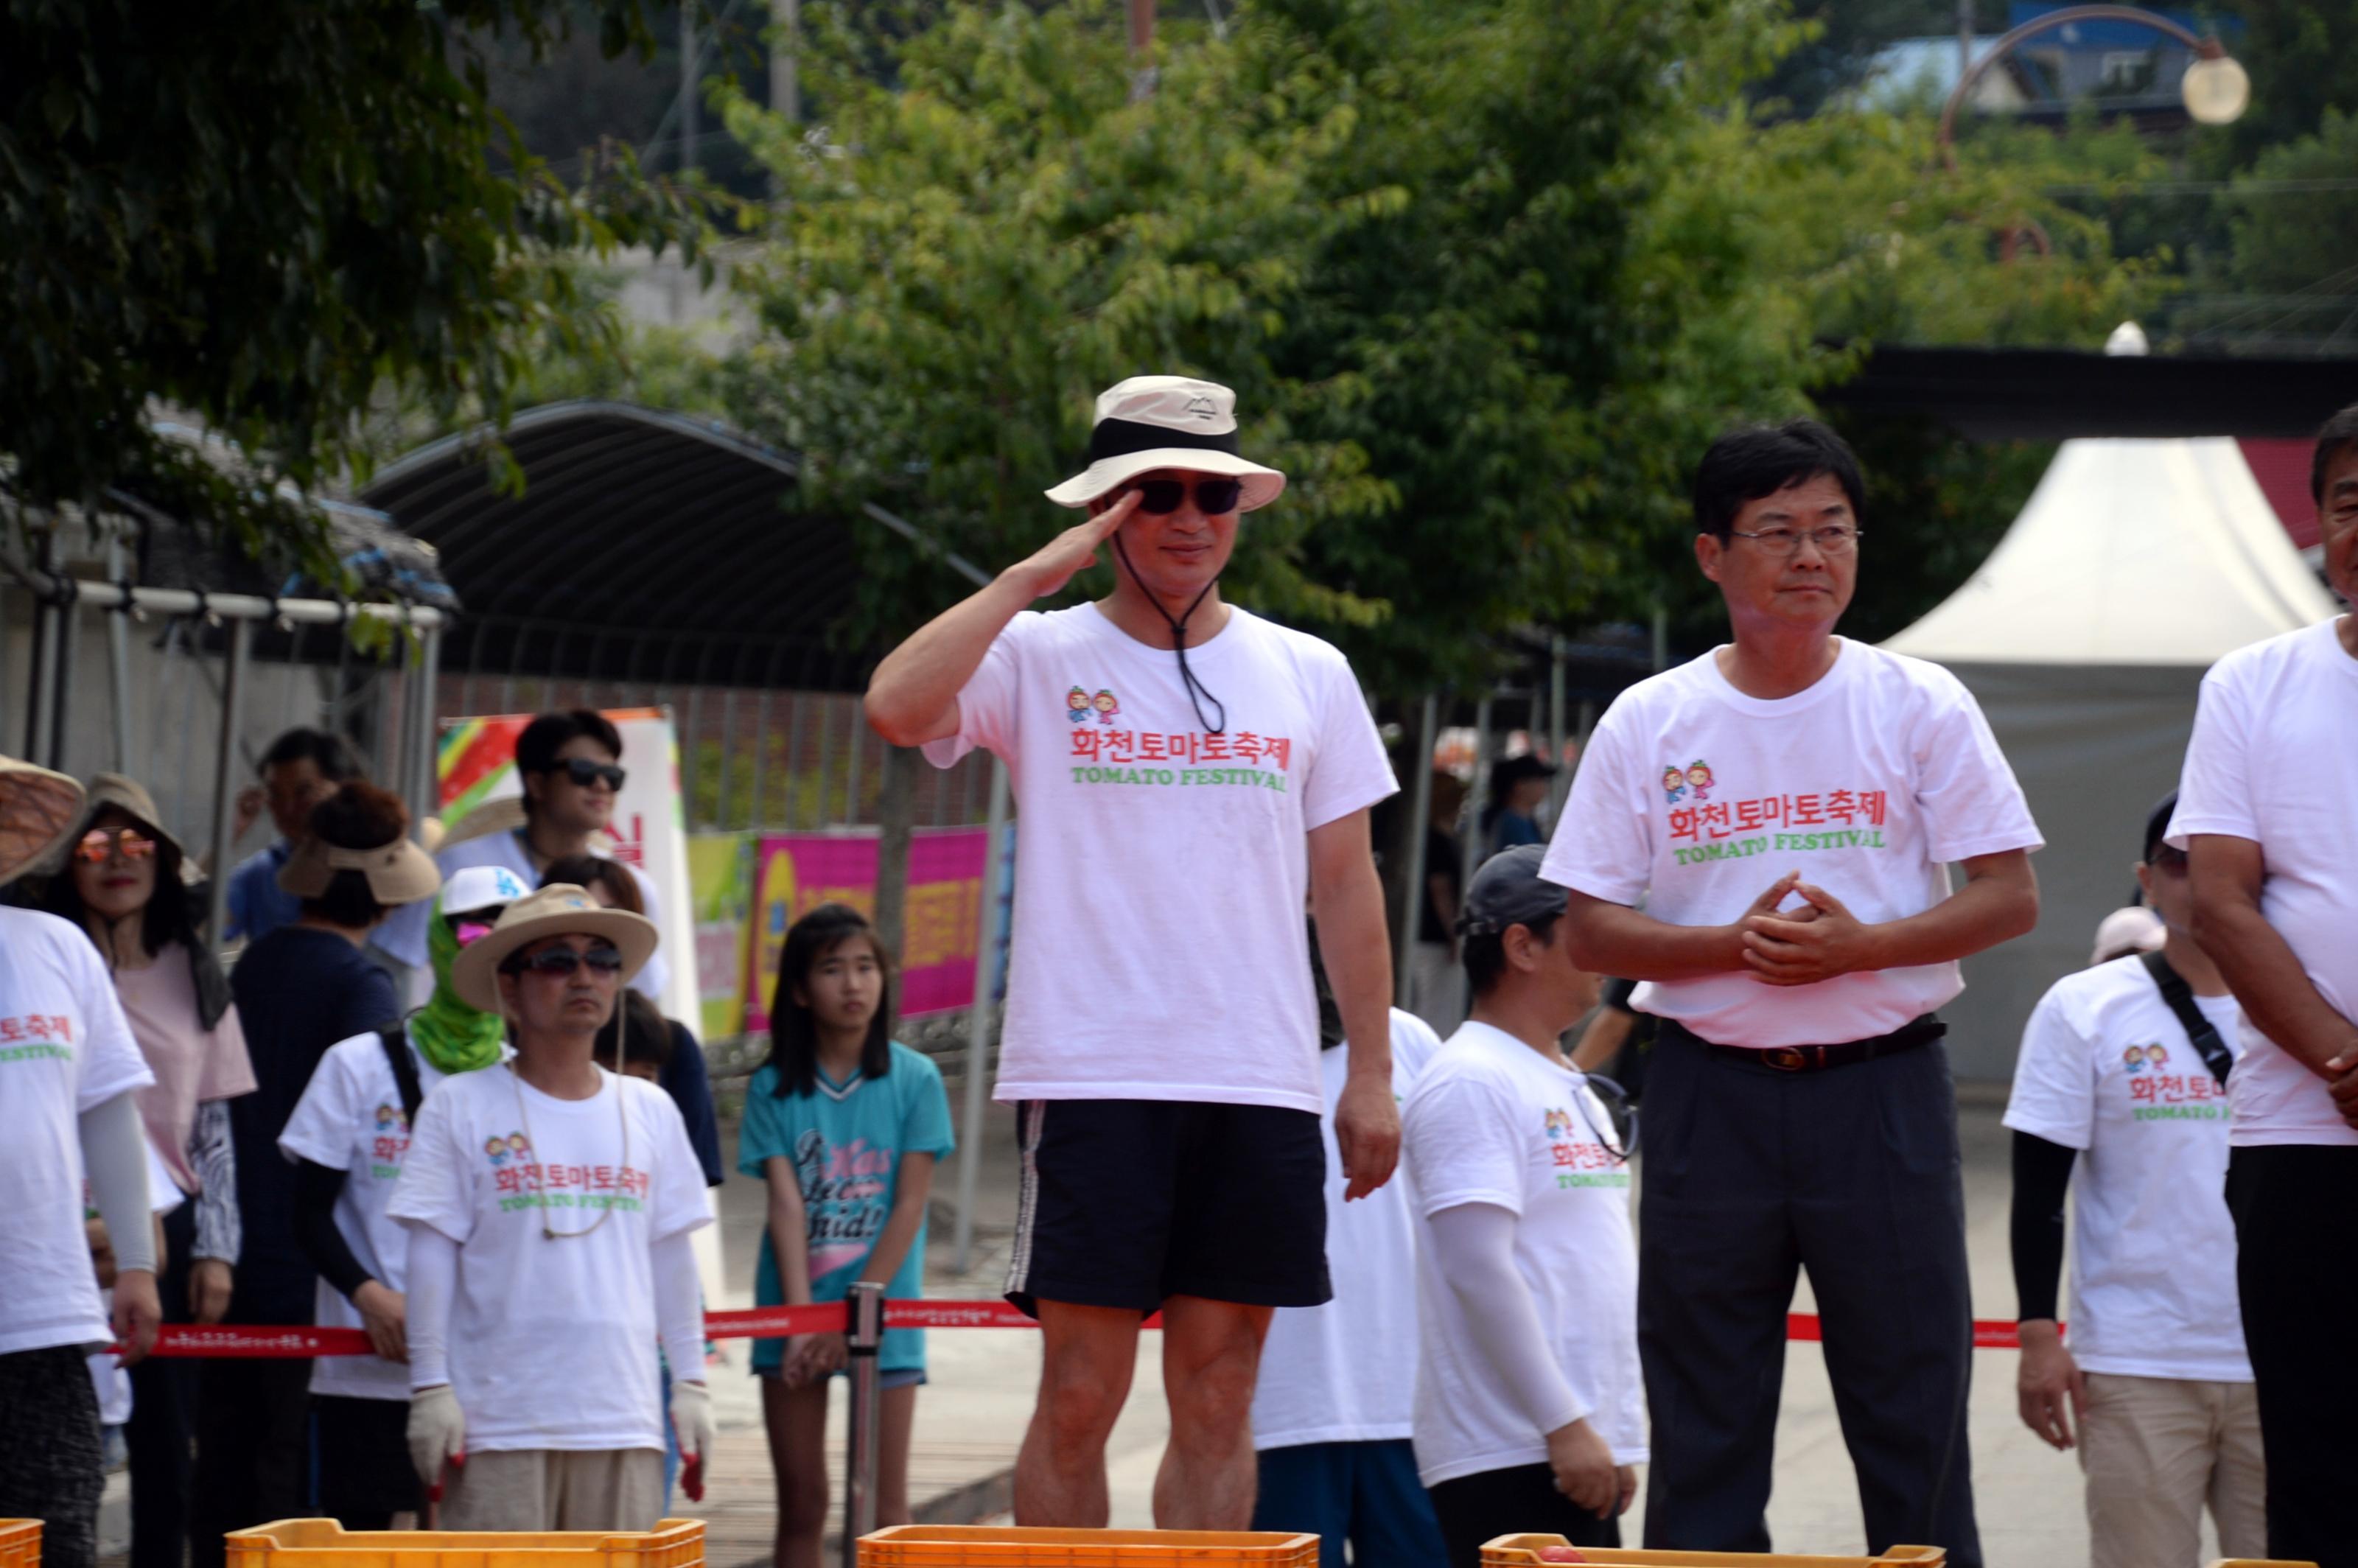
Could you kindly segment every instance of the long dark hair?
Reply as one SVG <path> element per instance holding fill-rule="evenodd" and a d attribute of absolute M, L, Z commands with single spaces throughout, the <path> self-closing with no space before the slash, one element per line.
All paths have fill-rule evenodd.
<path fill-rule="evenodd" d="M 837 902 L 812 908 L 788 930 L 781 955 L 770 1015 L 771 1051 L 767 1064 L 775 1069 L 774 1094 L 780 1098 L 813 1095 L 817 1087 L 817 1026 L 809 1008 L 795 999 L 795 989 L 806 984 L 814 966 L 839 944 L 855 937 L 866 940 L 874 953 L 882 976 L 882 993 L 861 1049 L 860 1073 L 864 1079 L 881 1078 L 889 1073 L 891 1058 L 890 1022 L 896 975 L 893 959 L 868 920 L 853 908 Z"/>

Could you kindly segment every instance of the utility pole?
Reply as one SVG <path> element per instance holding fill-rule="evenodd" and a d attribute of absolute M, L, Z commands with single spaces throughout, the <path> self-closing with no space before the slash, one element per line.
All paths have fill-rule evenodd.
<path fill-rule="evenodd" d="M 679 99 L 681 110 L 681 137 L 676 167 L 684 176 L 694 167 L 699 134 L 699 115 L 697 11 L 703 0 L 682 0 L 680 14 L 680 49 L 682 80 Z"/>
<path fill-rule="evenodd" d="M 1128 0 L 1127 6 L 1133 66 L 1129 100 L 1133 103 L 1142 102 L 1154 92 L 1158 81 L 1152 53 L 1157 0 Z"/>

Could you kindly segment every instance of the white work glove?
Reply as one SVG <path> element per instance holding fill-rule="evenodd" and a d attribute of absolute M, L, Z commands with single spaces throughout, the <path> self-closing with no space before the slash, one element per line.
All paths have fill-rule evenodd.
<path fill-rule="evenodd" d="M 681 1485 L 692 1502 L 701 1502 L 703 1494 L 701 1465 L 711 1450 L 714 1435 L 708 1385 L 702 1381 L 674 1380 L 672 1387 L 670 1414 L 682 1463 Z"/>
<path fill-rule="evenodd" d="M 407 1443 L 414 1467 L 435 1498 L 439 1497 L 442 1468 L 445 1463 L 462 1467 L 465 1461 L 465 1419 L 450 1385 L 442 1384 L 414 1392 L 406 1429 Z"/>

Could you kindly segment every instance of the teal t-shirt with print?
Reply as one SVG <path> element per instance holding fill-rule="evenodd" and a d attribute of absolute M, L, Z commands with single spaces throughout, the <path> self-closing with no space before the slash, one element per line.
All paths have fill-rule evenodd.
<path fill-rule="evenodd" d="M 749 1175 L 763 1178 L 767 1159 L 784 1156 L 797 1173 L 806 1216 L 814 1301 L 840 1301 L 859 1277 L 892 1210 L 901 1158 L 913 1152 L 946 1157 L 956 1146 L 946 1097 L 938 1069 L 926 1056 L 894 1041 L 890 1047 L 890 1069 L 882 1077 L 834 1084 L 821 1072 L 814 1093 L 779 1097 L 777 1069 L 765 1065 L 750 1082 L 740 1133 L 739 1168 Z M 924 1330 L 894 1329 L 884 1334 L 878 1365 L 882 1371 L 924 1370 Z M 926 1229 L 921 1225 L 908 1254 L 885 1288 L 888 1300 L 921 1295 Z M 765 1227 L 759 1255 L 755 1299 L 758 1305 L 782 1305 L 784 1298 L 770 1236 Z M 752 1365 L 756 1372 L 775 1371 L 783 1365 L 784 1339 L 755 1340 Z"/>

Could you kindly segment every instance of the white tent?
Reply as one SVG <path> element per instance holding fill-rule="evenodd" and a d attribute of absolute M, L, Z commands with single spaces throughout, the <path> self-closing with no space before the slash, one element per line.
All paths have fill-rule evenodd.
<path fill-rule="evenodd" d="M 1961 1077 L 2009 1077 L 2022 1024 L 2052 980 L 2087 963 L 2096 923 L 2128 899 L 2148 807 L 2177 783 L 2202 672 L 2233 649 L 2330 617 L 2335 604 L 2295 549 L 2231 438 L 2079 439 L 2065 442 L 2022 513 L 1986 562 L 1948 600 L 1885 646 L 1950 666 L 1976 696 L 2024 787 L 2049 847 L 2035 858 L 2043 902 L 2037 932 L 1966 963 L 1968 991 L 1947 1010 L 1951 1045 Z"/>

